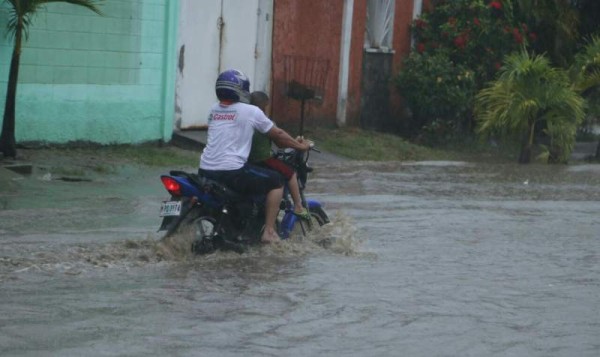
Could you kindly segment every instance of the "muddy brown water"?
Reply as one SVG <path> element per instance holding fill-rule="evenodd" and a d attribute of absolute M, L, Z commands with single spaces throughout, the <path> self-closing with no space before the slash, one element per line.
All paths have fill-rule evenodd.
<path fill-rule="evenodd" d="M 600 356 L 600 165 L 550 166 L 448 162 L 385 163 L 343 162 L 320 165 L 309 183 L 308 195 L 323 202 L 334 222 L 305 240 L 254 249 L 247 254 L 217 253 L 199 258 L 189 255 L 185 235 L 163 242 L 157 232 L 159 202 L 167 198 L 157 177 L 165 169 L 128 166 L 83 182 L 62 181 L 48 172 L 35 170 L 32 175 L 5 177 L 6 189 L 0 189 L 0 356 L 139 356 L 156 355 L 205 356 Z M 337 242 L 327 250 L 311 242 L 318 237 L 335 238 Z"/>

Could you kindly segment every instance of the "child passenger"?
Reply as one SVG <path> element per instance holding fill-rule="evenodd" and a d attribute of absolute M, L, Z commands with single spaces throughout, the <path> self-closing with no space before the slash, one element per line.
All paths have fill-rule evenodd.
<path fill-rule="evenodd" d="M 310 220 L 310 214 L 302 205 L 298 182 L 296 173 L 294 169 L 284 162 L 272 156 L 271 142 L 265 135 L 255 132 L 253 139 L 252 146 L 248 161 L 255 164 L 259 164 L 278 172 L 288 181 L 288 187 L 293 200 L 294 208 L 293 213 L 299 217 L 306 220 Z M 250 100 L 250 104 L 257 106 L 266 114 L 269 103 L 269 98 L 267 94 L 261 91 L 256 91 L 251 93 Z"/>

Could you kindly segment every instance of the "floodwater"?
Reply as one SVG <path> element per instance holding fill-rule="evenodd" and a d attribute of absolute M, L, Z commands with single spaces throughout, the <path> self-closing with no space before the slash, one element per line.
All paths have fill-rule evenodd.
<path fill-rule="evenodd" d="M 146 356 L 150 355 L 207 356 L 600 356 L 600 165 L 551 166 L 448 162 L 376 163 L 344 162 L 321 164 L 309 183 L 308 196 L 322 201 L 334 221 L 307 239 L 254 249 L 247 254 L 217 253 L 202 257 L 189 256 L 184 236 L 164 243 L 157 232 L 159 202 L 167 198 L 157 177 L 167 169 L 128 167 L 82 182 L 59 181 L 49 171 L 11 177 L 10 189 L 0 190 L 0 356 Z M 337 240 L 328 250 L 312 243 L 316 236 Z"/>

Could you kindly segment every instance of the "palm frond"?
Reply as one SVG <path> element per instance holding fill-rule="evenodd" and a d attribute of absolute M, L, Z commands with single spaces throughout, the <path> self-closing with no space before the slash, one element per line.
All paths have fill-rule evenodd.
<path fill-rule="evenodd" d="M 103 14 L 99 7 L 105 0 L 38 0 L 32 2 L 37 2 L 41 5 L 45 4 L 62 2 L 63 3 L 68 3 L 70 4 L 84 7 L 100 15 L 104 15 Z"/>
<path fill-rule="evenodd" d="M 574 62 L 570 69 L 570 73 L 575 90 L 582 93 L 592 88 L 600 86 L 600 37 L 596 36 L 593 36 L 583 50 L 576 55 Z"/>
<path fill-rule="evenodd" d="M 522 137 L 526 133 L 532 138 L 535 123 L 543 120 L 552 128 L 547 131 L 554 142 L 553 148 L 560 147 L 564 151 L 569 151 L 573 142 L 576 129 L 584 117 L 584 100 L 572 87 L 567 72 L 559 68 L 553 67 L 545 56 L 537 55 L 531 55 L 523 51 L 506 56 L 504 67 L 500 71 L 498 79 L 479 92 L 475 99 L 475 114 L 478 125 L 477 131 L 482 135 L 498 134 L 508 136 Z"/>
<path fill-rule="evenodd" d="M 13 6 L 10 7 L 10 15 L 7 24 L 7 28 L 10 35 L 14 35 L 20 25 L 26 39 L 28 38 L 28 29 L 31 24 L 33 16 L 44 6 L 53 3 L 67 3 L 84 7 L 98 14 L 103 15 L 99 7 L 105 0 L 4 0 Z"/>
<path fill-rule="evenodd" d="M 593 88 L 600 86 L 600 68 L 594 70 L 587 74 L 582 78 L 579 79 L 574 85 L 575 90 L 581 93 L 583 93 Z"/>

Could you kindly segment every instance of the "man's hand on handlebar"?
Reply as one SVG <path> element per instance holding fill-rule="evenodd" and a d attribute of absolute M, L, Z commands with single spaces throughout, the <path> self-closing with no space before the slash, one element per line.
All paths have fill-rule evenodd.
<path fill-rule="evenodd" d="M 302 151 L 307 151 L 314 147 L 314 142 L 310 140 L 306 139 L 302 136 L 300 136 L 296 137 L 296 139 L 299 143 L 303 144 L 304 148 L 303 147 Z"/>

